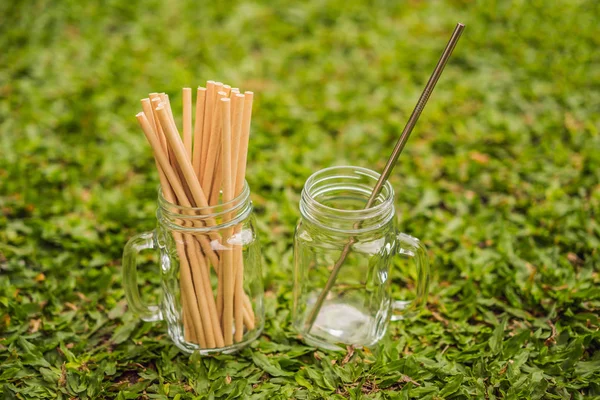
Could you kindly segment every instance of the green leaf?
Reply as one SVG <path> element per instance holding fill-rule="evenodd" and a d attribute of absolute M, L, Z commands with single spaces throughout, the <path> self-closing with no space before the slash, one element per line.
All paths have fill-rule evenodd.
<path fill-rule="evenodd" d="M 281 376 L 289 376 L 294 375 L 290 372 L 282 370 L 278 363 L 269 359 L 269 358 L 264 355 L 260 353 L 253 353 L 252 358 L 253 362 L 260 368 L 271 375 L 276 377 Z"/>
<path fill-rule="evenodd" d="M 489 342 L 490 348 L 493 354 L 497 354 L 501 351 L 503 338 L 504 337 L 504 333 L 508 319 L 508 317 L 504 316 L 499 324 L 497 325 Z"/>
<path fill-rule="evenodd" d="M 296 382 L 300 385 L 307 388 L 312 390 L 313 388 L 312 384 L 299 373 L 296 373 L 294 376 Z"/>
<path fill-rule="evenodd" d="M 137 326 L 137 322 L 130 322 L 125 324 L 118 327 L 114 332 L 111 339 L 115 344 L 119 344 L 124 342 L 129 339 L 131 334 Z"/>
<path fill-rule="evenodd" d="M 441 398 L 442 397 L 448 396 L 457 392 L 463 381 L 464 377 L 463 375 L 457 375 L 447 382 L 447 383 L 438 394 Z"/>

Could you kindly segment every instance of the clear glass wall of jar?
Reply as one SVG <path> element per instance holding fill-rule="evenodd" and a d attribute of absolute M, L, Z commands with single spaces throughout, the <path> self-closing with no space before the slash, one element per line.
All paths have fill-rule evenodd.
<path fill-rule="evenodd" d="M 165 320 L 170 337 L 178 347 L 187 352 L 198 351 L 202 354 L 230 353 L 241 349 L 259 336 L 264 326 L 262 261 L 248 185 L 246 183 L 242 193 L 232 201 L 212 207 L 200 208 L 182 207 L 168 202 L 159 191 L 156 230 L 133 237 L 125 247 L 123 258 L 123 284 L 130 309 L 146 321 Z M 137 254 L 144 249 L 156 249 L 159 253 L 162 294 L 160 305 L 145 305 L 140 298 L 136 273 Z"/>
<path fill-rule="evenodd" d="M 320 347 L 337 350 L 345 345 L 372 346 L 385 335 L 392 309 L 389 271 L 391 259 L 395 256 L 408 257 L 415 261 L 419 277 L 416 297 L 408 308 L 415 310 L 426 297 L 429 275 L 427 258 L 424 248 L 417 239 L 397 231 L 394 204 L 394 192 L 390 183 L 385 184 L 373 207 L 363 209 L 379 177 L 378 173 L 361 167 L 331 167 L 313 174 L 306 182 L 301 196 L 300 207 L 301 218 L 296 228 L 294 243 L 293 312 L 293 325 L 307 343 Z M 331 275 L 331 271 L 350 241 L 351 246 L 332 287 L 327 293 L 319 310 L 315 305 Z"/>

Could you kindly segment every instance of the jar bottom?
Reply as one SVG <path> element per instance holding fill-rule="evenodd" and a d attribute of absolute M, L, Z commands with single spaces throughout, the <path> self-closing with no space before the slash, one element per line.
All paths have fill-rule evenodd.
<path fill-rule="evenodd" d="M 345 350 L 345 345 L 349 345 L 369 347 L 377 343 L 385 333 L 387 315 L 374 315 L 358 306 L 338 300 L 326 301 L 323 305 L 310 331 L 306 332 L 305 326 L 295 326 L 303 334 L 304 342 L 318 347 L 333 350 Z M 310 310 L 317 297 L 308 300 Z"/>
<path fill-rule="evenodd" d="M 181 330 L 173 330 L 169 329 L 169 335 L 177 347 L 187 354 L 191 354 L 197 351 L 200 355 L 204 356 L 220 354 L 232 354 L 241 350 L 257 339 L 261 334 L 263 329 L 261 326 L 260 328 L 253 330 L 251 334 L 244 340 L 229 346 L 217 348 L 201 348 L 199 345 L 192 343 L 186 341 L 181 333 Z"/>

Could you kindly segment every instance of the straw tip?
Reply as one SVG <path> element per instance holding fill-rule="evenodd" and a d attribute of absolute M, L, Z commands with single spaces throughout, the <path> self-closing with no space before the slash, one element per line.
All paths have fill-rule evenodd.
<path fill-rule="evenodd" d="M 225 97 L 226 98 L 221 98 L 220 101 L 226 103 L 230 102 L 230 99 Z"/>
<path fill-rule="evenodd" d="M 463 28 L 466 26 L 462 23 L 458 22 L 457 25 L 458 27 Z"/>

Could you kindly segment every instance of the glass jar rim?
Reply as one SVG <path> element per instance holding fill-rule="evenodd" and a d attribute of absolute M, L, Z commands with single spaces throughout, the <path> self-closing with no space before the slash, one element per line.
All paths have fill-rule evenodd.
<path fill-rule="evenodd" d="M 351 189 L 348 185 L 354 180 L 368 178 L 367 188 L 358 186 L 353 191 L 358 188 L 368 198 L 381 174 L 367 168 L 354 166 L 333 166 L 314 172 L 306 181 L 301 195 L 300 208 L 302 214 L 323 227 L 330 230 L 356 233 L 370 230 L 388 222 L 395 213 L 394 204 L 394 191 L 392 185 L 386 181 L 377 199 L 376 204 L 366 209 L 354 209 L 340 208 L 325 204 L 317 196 L 323 193 L 317 190 Z M 318 185 L 334 179 L 347 179 L 348 182 L 331 183 L 329 186 L 325 185 L 321 187 Z M 354 226 L 349 223 L 359 223 L 362 225 Z M 365 186 L 364 180 L 361 185 Z"/>
<path fill-rule="evenodd" d="M 239 224 L 239 220 L 245 218 L 249 210 L 251 210 L 250 191 L 247 181 L 244 181 L 244 185 L 242 190 L 239 195 L 229 201 L 212 206 L 202 207 L 192 207 L 184 206 L 170 202 L 165 198 L 161 186 L 158 190 L 158 212 L 171 221 L 180 220 L 187 220 L 212 221 L 210 226 L 199 228 L 195 228 L 192 230 L 204 230 L 219 229 L 225 226 Z"/>

